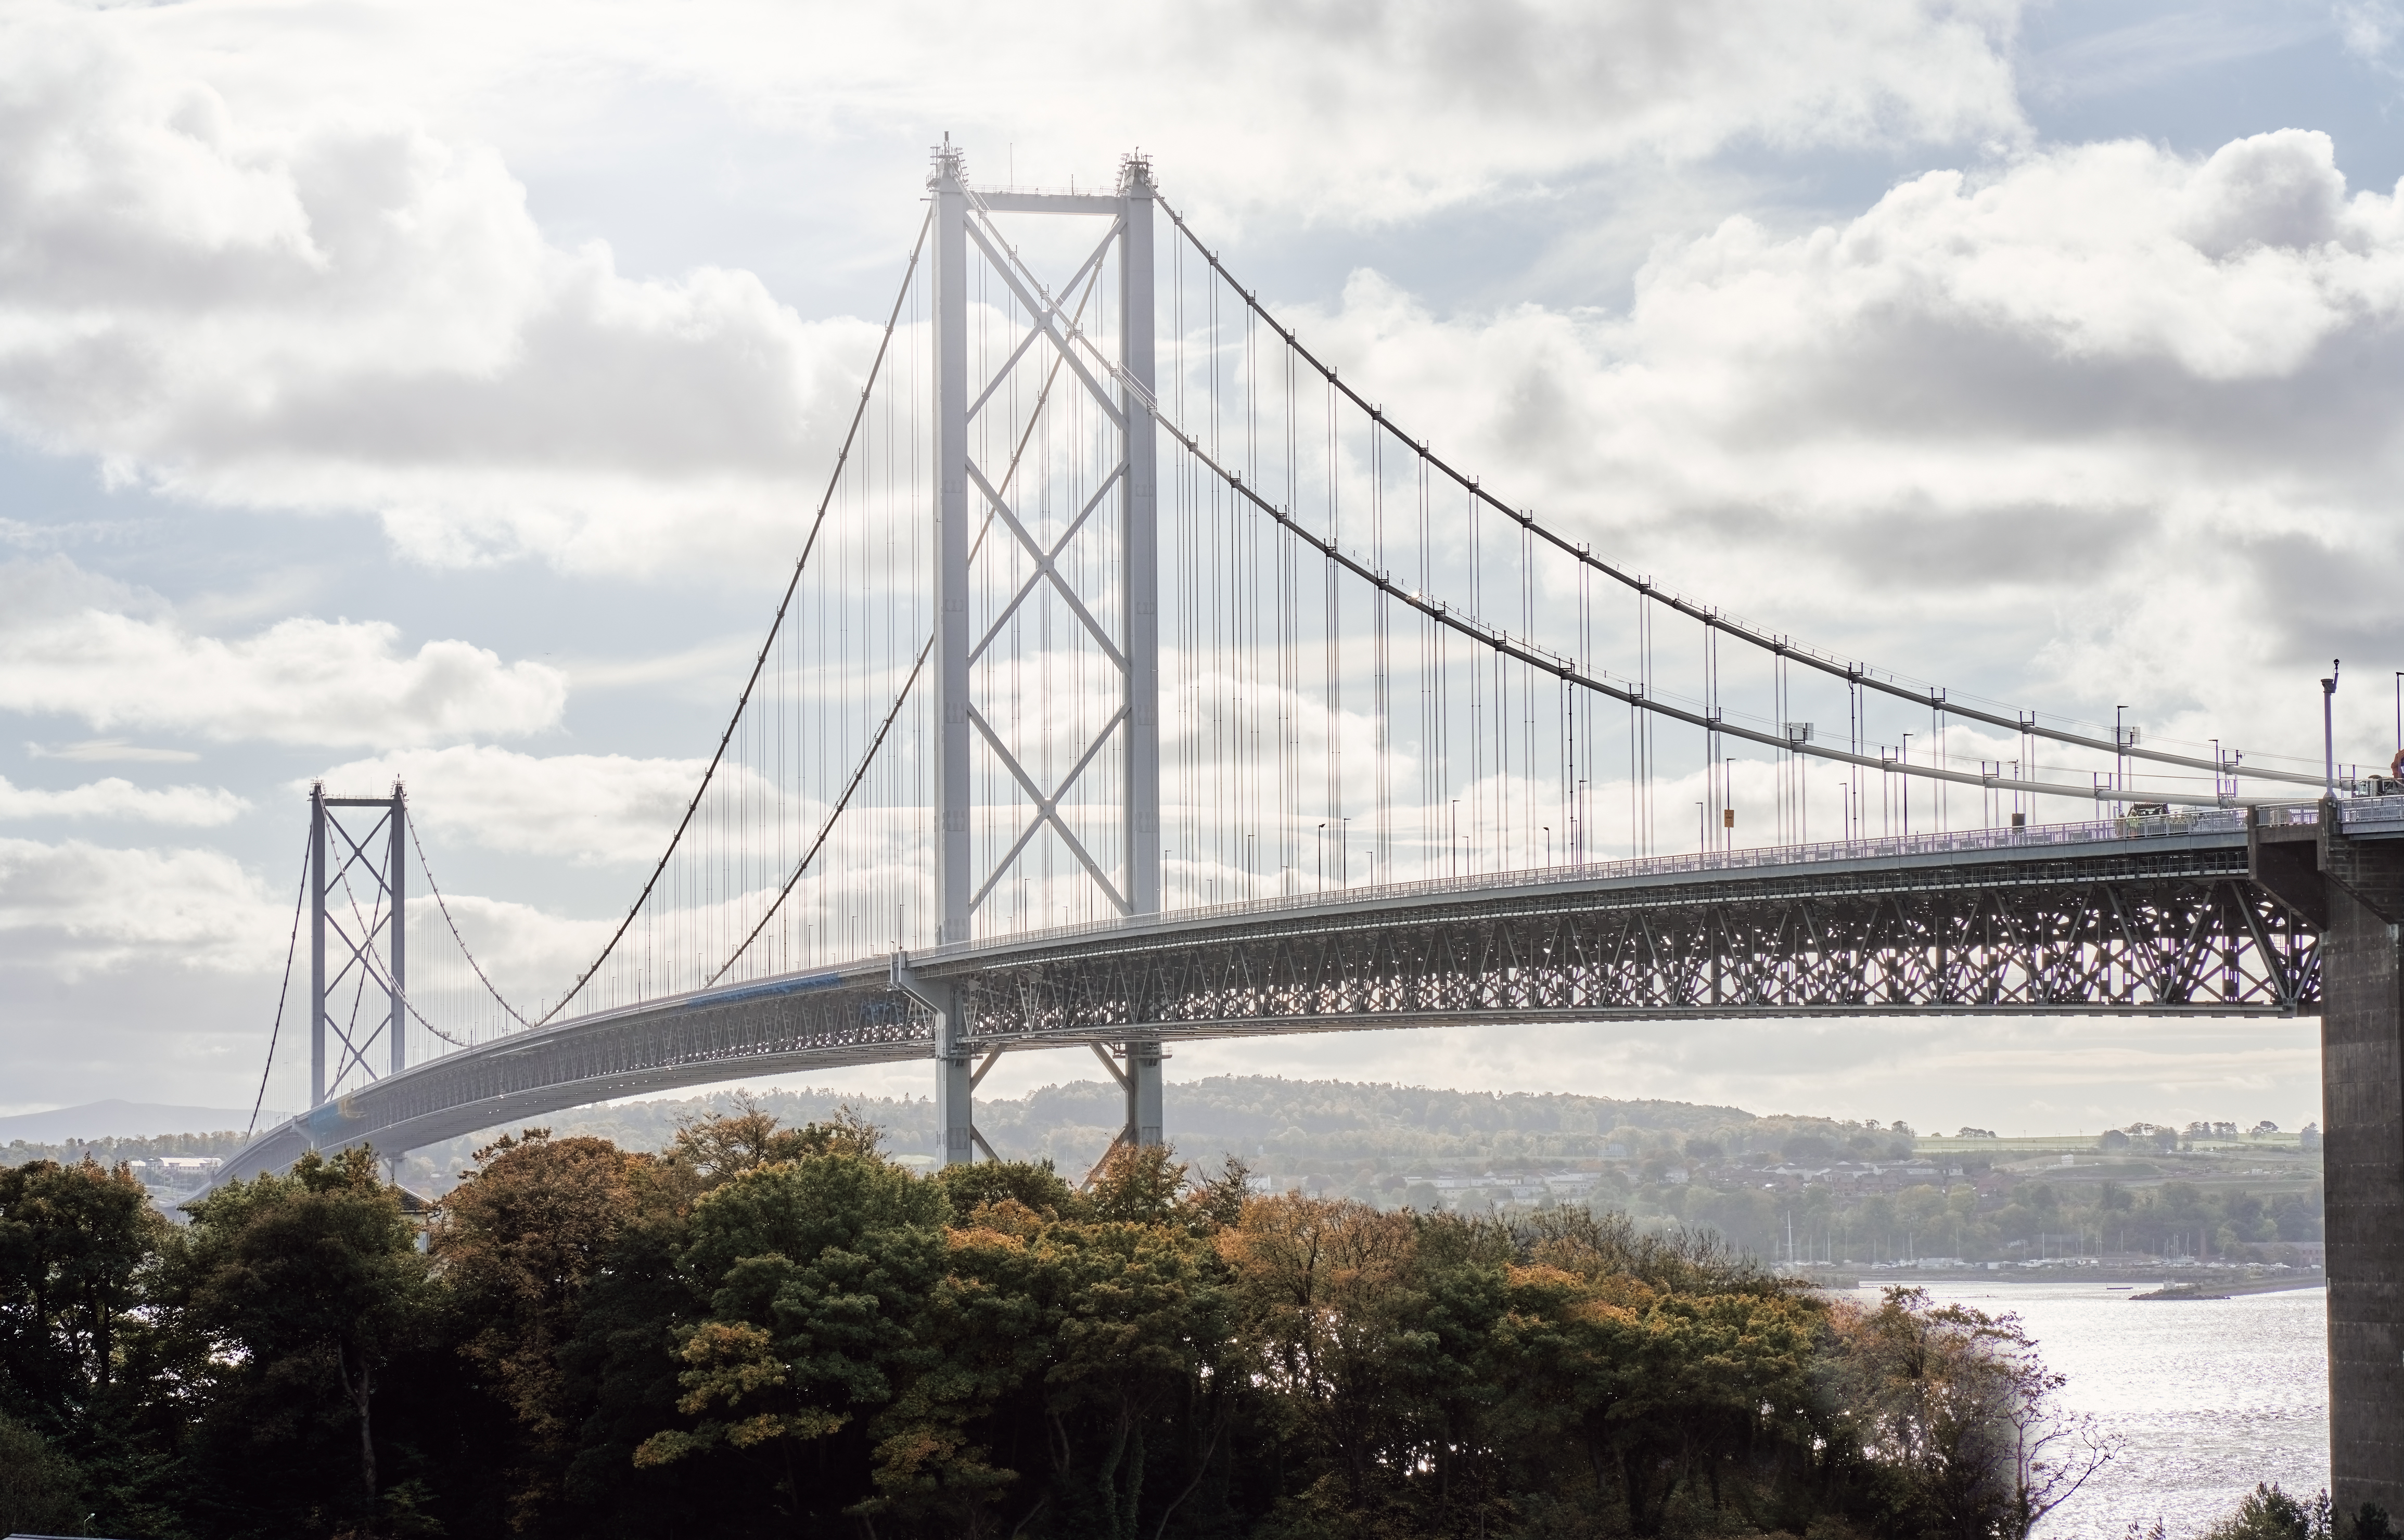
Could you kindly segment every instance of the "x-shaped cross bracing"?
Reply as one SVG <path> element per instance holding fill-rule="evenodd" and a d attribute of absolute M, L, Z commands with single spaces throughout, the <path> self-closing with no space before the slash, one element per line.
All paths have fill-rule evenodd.
<path fill-rule="evenodd" d="M 1095 402 L 1114 426 L 1124 429 L 1126 420 L 1119 406 L 1089 369 L 1073 343 L 1083 340 L 1071 320 L 1064 328 L 1060 312 L 1066 301 L 1032 290 L 1013 257 L 1005 258 L 980 222 L 971 222 L 965 231 L 1031 316 L 1030 341 L 1038 333 L 1051 342 L 1064 362 L 1084 385 Z M 1120 233 L 1121 225 L 1115 221 L 1092 258 L 1079 271 L 1080 277 Z M 1013 366 L 1027 345 L 1024 342 L 1009 362 Z M 976 402 L 979 407 L 992 393 L 991 384 Z M 996 383 L 1007 376 L 1010 365 L 996 374 Z M 1075 279 L 1063 291 L 1074 290 Z"/>
<path fill-rule="evenodd" d="M 1024 848 L 1048 822 L 1122 915 L 1131 911 L 1127 901 L 1081 839 L 1059 814 L 1059 805 L 1128 714 L 1124 705 L 1106 721 L 1055 791 L 1047 794 L 1005 745 L 979 709 L 970 707 L 970 722 L 1035 805 L 1035 814 L 975 894 L 971 907 L 980 906 Z"/>
<path fill-rule="evenodd" d="M 338 1016 L 329 1004 L 322 1008 L 340 1047 L 340 1062 L 330 1068 L 329 1090 L 356 1067 L 370 1080 L 377 1076 L 366 1055 L 390 1028 L 389 1012 L 379 1017 L 373 1029 L 358 1036 L 358 1009 L 370 982 L 391 1001 L 398 993 L 387 970 L 378 967 L 374 950 L 376 938 L 393 924 L 391 877 L 369 849 L 387 830 L 390 813 L 380 815 L 363 838 L 355 837 L 328 807 L 325 825 L 342 843 L 341 858 L 323 877 L 328 894 L 339 884 L 353 922 L 348 928 L 331 904 L 326 906 L 325 930 L 340 946 L 341 962 L 326 975 L 325 991 L 329 1000 L 356 969 L 353 1001 L 346 1015 Z M 373 884 L 369 903 L 364 913 L 351 880 L 355 868 Z"/>
<path fill-rule="evenodd" d="M 1100 353 L 1081 329 L 1082 301 L 1069 313 L 1069 298 L 1099 282 L 1101 265 L 1127 228 L 1124 217 L 1113 220 L 1057 292 L 1035 278 L 978 200 L 963 231 L 1029 317 L 1027 329 L 966 407 L 974 419 L 1041 343 L 1048 343 L 1057 364 L 1073 373 L 1113 428 L 1125 433 L 1126 413 L 1111 387 L 1119 371 L 1105 360 L 1098 377 L 1084 353 Z M 1061 560 L 1112 496 L 1128 489 L 1129 462 L 1123 452 L 1055 539 L 1041 540 L 973 457 L 964 459 L 967 481 L 988 509 L 988 519 L 1008 530 L 1031 567 L 967 651 L 971 665 L 985 659 L 1030 598 L 1048 585 L 1125 685 L 1133 685 L 1132 667 L 1124 640 L 1111 633 L 1062 570 Z M 1041 783 L 982 711 L 970 705 L 966 720 L 1032 804 L 1032 813 L 1002 858 L 992 865 L 969 903 L 971 911 L 982 906 L 1027 848 L 1047 827 L 1053 830 L 1115 909 L 1131 913 L 1129 896 L 1060 811 L 1063 804 L 1131 715 L 1122 688 L 1122 704 L 1083 742 L 1075 763 L 1055 787 Z"/>
<path fill-rule="evenodd" d="M 1041 308 L 1027 299 L 1027 287 L 1011 271 L 1013 265 L 994 256 L 994 246 L 971 226 L 970 231 L 1018 297 L 1039 318 L 968 408 L 966 415 L 971 422 L 1039 339 L 1050 341 L 1065 358 L 1069 358 L 1089 389 L 1097 390 L 1097 399 L 1115 423 L 1125 426 L 1114 404 L 1100 394 L 1091 375 L 1073 360 L 1069 342 L 1083 339 L 1075 316 L 1067 318 L 1065 335 L 1054 330 L 1050 323 L 1059 315 L 1068 297 L 1093 273 L 1123 230 L 1125 221 L 1116 220 L 1055 298 L 1044 291 Z"/>

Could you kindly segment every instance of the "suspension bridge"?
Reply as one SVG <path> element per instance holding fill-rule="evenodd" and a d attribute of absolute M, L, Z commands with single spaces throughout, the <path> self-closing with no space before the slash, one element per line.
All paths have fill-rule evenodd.
<path fill-rule="evenodd" d="M 253 1140 L 220 1180 L 363 1142 L 390 1154 L 581 1103 L 711 1082 L 903 1059 L 930 1063 L 944 1161 L 992 1157 L 973 1118 L 976 1086 L 1006 1051 L 1086 1047 L 1125 1090 L 1125 1142 L 1164 1141 L 1163 1058 L 1179 1040 L 1404 1027 L 1913 1013 L 2319 1015 L 2324 1028 L 2333 1416 L 2338 1500 L 2404 1509 L 2404 797 L 2378 777 L 1987 702 L 1813 646 L 1654 582 L 1458 469 L 1310 349 L 1231 275 L 1130 155 L 1107 191 L 985 189 L 949 142 L 934 155 L 923 220 L 831 475 L 723 735 L 647 879 L 570 975 L 540 979 L 483 910 L 440 891 L 400 787 L 314 791 L 290 976 L 305 935 L 312 1106 Z"/>

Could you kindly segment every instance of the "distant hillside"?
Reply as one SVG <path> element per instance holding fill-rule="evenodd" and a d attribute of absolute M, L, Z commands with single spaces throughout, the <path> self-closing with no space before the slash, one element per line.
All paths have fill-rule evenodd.
<path fill-rule="evenodd" d="M 143 1137 L 86 1139 L 77 1138 L 38 1141 L 16 1139 L 0 1147 L 0 1167 L 13 1167 L 42 1158 L 71 1165 L 88 1156 L 105 1166 L 166 1156 L 231 1156 L 249 1141 L 239 1128 L 209 1132 L 171 1134 Z"/>
<path fill-rule="evenodd" d="M 1167 1086 L 1168 1137 L 1184 1157 L 1213 1167 L 1231 1153 L 1259 1170 L 1309 1172 L 1371 1163 L 1382 1169 L 1596 1159 L 1614 1146 L 1623 1157 L 1677 1154 L 1693 1139 L 1730 1149 L 1773 1149 L 1797 1131 L 1852 1132 L 1826 1119 L 1759 1116 L 1736 1107 L 1557 1094 L 1457 1091 L 1372 1083 L 1288 1080 L 1271 1076 L 1217 1076 Z M 1123 1115 L 1122 1093 L 1105 1082 L 1083 1081 L 1041 1087 L 1021 1098 L 978 1099 L 977 1127 L 1000 1155 L 1013 1158 L 1047 1158 L 1078 1176 L 1106 1149 Z M 824 1119 L 846 1105 L 885 1130 L 888 1148 L 901 1156 L 933 1156 L 936 1131 L 930 1098 L 883 1099 L 808 1089 L 761 1094 L 755 1103 L 789 1125 Z M 630 1148 L 663 1149 L 681 1123 L 736 1105 L 736 1093 L 720 1093 L 580 1110 L 527 1120 L 561 1135 L 589 1132 Z M 498 1128 L 417 1152 L 406 1179 L 445 1188 Z"/>
<path fill-rule="evenodd" d="M 1675 1161 L 1692 1151 L 1777 1151 L 1799 1137 L 1816 1148 L 1848 1147 L 1888 1155 L 1894 1135 L 1825 1119 L 1756 1114 L 1730 1106 L 1572 1095 L 1448 1090 L 1379 1083 L 1288 1080 L 1270 1076 L 1217 1076 L 1167 1086 L 1167 1133 L 1181 1155 L 1206 1167 L 1236 1155 L 1259 1172 L 1292 1178 L 1328 1176 L 1357 1183 L 1391 1174 L 1415 1180 L 1454 1172 L 1478 1175 L 1490 1168 L 1536 1169 L 1608 1159 Z M 1122 1094 L 1107 1082 L 1083 1081 L 1044 1086 L 1019 1098 L 980 1098 L 978 1128 L 999 1154 L 1012 1158 L 1048 1158 L 1072 1177 L 1082 1176 L 1109 1144 L 1124 1114 Z M 633 1149 L 664 1149 L 680 1125 L 736 1106 L 739 1092 L 719 1092 L 560 1112 L 420 1149 L 403 1162 L 401 1180 L 420 1191 L 443 1192 L 492 1138 L 525 1126 L 545 1126 L 557 1134 L 594 1134 Z M 863 1097 L 819 1088 L 759 1094 L 755 1103 L 790 1126 L 825 1119 L 846 1106 L 883 1128 L 889 1150 L 913 1163 L 934 1158 L 936 1130 L 931 1099 Z M 135 1139 L 24 1139 L 0 1147 L 0 1165 L 42 1158 L 141 1159 L 164 1155 L 231 1155 L 245 1142 L 238 1133 L 218 1131 Z"/>
<path fill-rule="evenodd" d="M 121 1099 L 108 1099 L 73 1107 L 0 1117 L 0 1147 L 16 1141 L 30 1143 L 86 1142 L 112 1139 L 138 1139 L 206 1130 L 243 1129 L 252 1121 L 249 1111 L 132 1102 Z M 289 1115 L 280 1111 L 260 1113 L 260 1127 L 270 1127 Z"/>

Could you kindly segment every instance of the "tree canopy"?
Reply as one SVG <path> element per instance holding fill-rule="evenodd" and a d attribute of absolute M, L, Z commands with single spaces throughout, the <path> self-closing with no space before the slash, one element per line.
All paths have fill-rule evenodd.
<path fill-rule="evenodd" d="M 1240 1163 L 1197 1173 L 1164 1149 L 1120 1149 L 1080 1188 L 1045 1163 L 984 1163 L 921 1176 L 885 1156 L 876 1129 L 847 1114 L 788 1128 L 755 1106 L 694 1120 L 659 1155 L 532 1128 L 485 1146 L 454 1192 L 421 1213 L 364 1150 L 219 1188 L 166 1225 L 122 1170 L 37 1162 L 0 1174 L 0 1518 L 61 1525 L 71 1507 L 106 1533 L 176 1540 L 258 1535 L 1194 1537 L 1811 1535 L 1817 1540 L 2016 1540 L 2112 1452 L 2092 1428 L 2054 1409 L 2057 1386 L 2015 1324 L 1898 1291 L 1868 1309 L 1807 1292 L 1700 1235 L 1567 1209 L 1508 1220 L 1251 1191 Z"/>

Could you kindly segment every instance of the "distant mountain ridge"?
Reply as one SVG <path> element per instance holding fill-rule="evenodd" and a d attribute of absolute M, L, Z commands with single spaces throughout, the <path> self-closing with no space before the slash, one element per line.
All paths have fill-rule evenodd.
<path fill-rule="evenodd" d="M 147 1103 L 111 1099 L 72 1107 L 0 1117 L 0 1146 L 18 1140 L 29 1143 L 50 1143 L 242 1130 L 251 1124 L 250 1111 Z M 259 1121 L 263 1127 L 282 1121 L 289 1114 L 280 1111 L 261 1111 Z"/>

